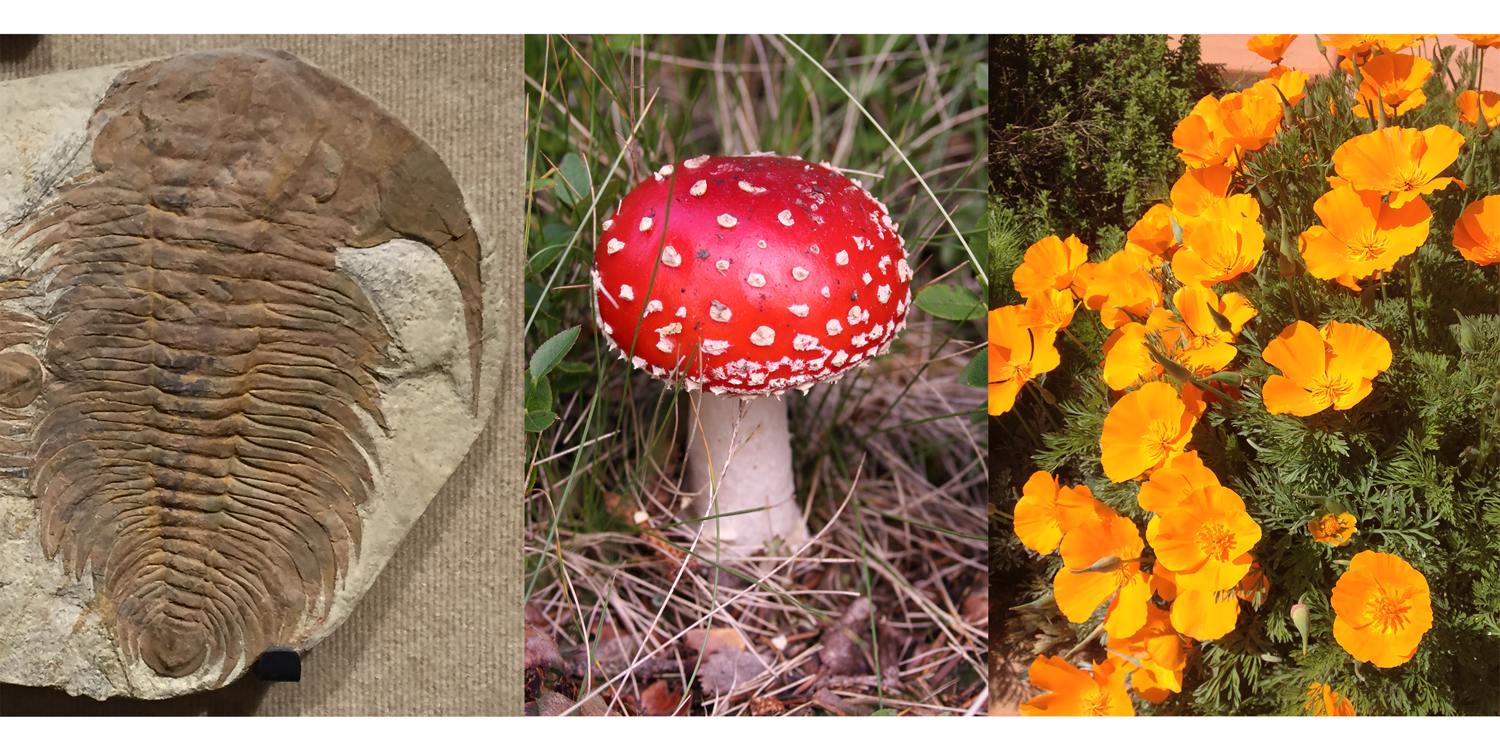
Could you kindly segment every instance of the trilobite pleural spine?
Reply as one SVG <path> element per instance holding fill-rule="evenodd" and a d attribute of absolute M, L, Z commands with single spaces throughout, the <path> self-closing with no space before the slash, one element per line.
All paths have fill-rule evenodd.
<path fill-rule="evenodd" d="M 277 52 L 232 51 L 172 58 L 121 74 L 91 121 L 93 170 L 74 181 L 31 222 L 38 249 L 28 288 L 47 300 L 40 374 L 23 361 L 7 364 L 13 381 L 41 378 L 27 457 L 45 551 L 76 576 L 92 575 L 108 623 L 124 654 L 163 676 L 179 677 L 215 669 L 226 676 L 270 646 L 295 642 L 327 614 L 341 577 L 360 550 L 360 507 L 371 490 L 375 433 L 384 429 L 378 372 L 390 345 L 385 327 L 360 288 L 335 267 L 337 247 L 370 247 L 401 236 L 426 243 L 445 259 L 463 295 L 476 379 L 479 359 L 478 248 L 458 190 L 434 151 L 367 99 L 318 70 Z"/>

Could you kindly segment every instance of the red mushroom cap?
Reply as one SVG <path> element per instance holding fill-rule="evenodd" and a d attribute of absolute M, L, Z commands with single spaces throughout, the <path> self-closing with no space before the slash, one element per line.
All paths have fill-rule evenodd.
<path fill-rule="evenodd" d="M 886 351 L 895 334 L 905 326 L 912 274 L 898 230 L 884 206 L 858 183 L 826 165 L 814 165 L 798 158 L 759 154 L 746 157 L 699 157 L 665 167 L 626 195 L 599 237 L 593 278 L 600 325 L 613 348 L 660 379 L 684 381 L 687 388 L 742 395 L 778 394 L 790 388 L 808 389 Z"/>

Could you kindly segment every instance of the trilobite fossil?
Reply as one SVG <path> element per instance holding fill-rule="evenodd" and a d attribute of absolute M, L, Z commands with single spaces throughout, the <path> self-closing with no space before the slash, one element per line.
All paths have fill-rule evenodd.
<path fill-rule="evenodd" d="M 371 248 L 401 237 L 423 243 L 440 255 L 461 292 L 473 383 L 478 384 L 481 338 L 479 247 L 459 190 L 435 151 L 363 95 L 292 56 L 260 49 L 183 55 L 124 72 L 116 79 L 89 123 L 92 167 L 69 182 L 19 224 L 30 253 L 17 276 L 0 284 L 0 471 L 25 479 L 37 511 L 43 550 L 75 577 L 91 576 L 119 651 L 164 678 L 216 673 L 220 683 L 269 646 L 297 643 L 324 617 L 361 543 L 360 509 L 371 489 L 375 436 L 388 428 L 382 410 L 381 369 L 390 355 L 390 332 L 366 293 L 335 264 L 338 248 Z"/>

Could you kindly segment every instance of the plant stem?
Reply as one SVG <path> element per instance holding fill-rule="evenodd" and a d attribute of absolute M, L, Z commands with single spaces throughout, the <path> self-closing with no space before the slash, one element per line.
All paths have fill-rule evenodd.
<path fill-rule="evenodd" d="M 1089 349 L 1065 326 L 1062 330 L 1071 340 L 1093 360 L 1096 365 L 1102 367 L 1103 365 L 1102 361 Z"/>

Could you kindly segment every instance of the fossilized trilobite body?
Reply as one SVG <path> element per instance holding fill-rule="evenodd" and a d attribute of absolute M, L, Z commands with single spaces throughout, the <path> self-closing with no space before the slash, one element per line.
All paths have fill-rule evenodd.
<path fill-rule="evenodd" d="M 0 439 L 0 469 L 29 474 L 44 550 L 76 577 L 93 576 L 108 626 L 123 654 L 167 678 L 217 671 L 221 682 L 269 646 L 296 643 L 327 614 L 341 578 L 361 548 L 361 515 L 376 468 L 371 436 L 384 429 L 379 371 L 387 358 L 388 330 L 364 292 L 335 265 L 338 247 L 371 247 L 402 236 L 423 242 L 443 257 L 463 295 L 474 382 L 478 381 L 480 334 L 478 248 L 457 188 L 434 152 L 362 95 L 290 56 L 261 50 L 181 56 L 126 72 L 116 81 L 90 123 L 93 169 L 72 181 L 30 222 L 34 260 L 24 277 L 0 288 L 0 295 L 38 297 L 36 317 L 9 310 L 0 315 L 0 349 L 31 340 L 31 351 L 0 353 L 0 420 L 14 428 Z"/>

